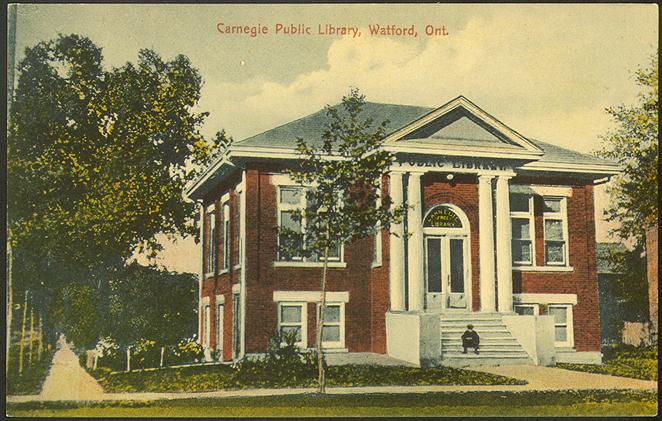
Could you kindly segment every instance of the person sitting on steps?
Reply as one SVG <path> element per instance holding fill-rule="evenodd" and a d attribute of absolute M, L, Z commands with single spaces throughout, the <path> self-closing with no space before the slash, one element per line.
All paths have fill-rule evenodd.
<path fill-rule="evenodd" d="M 475 354 L 479 354 L 478 347 L 479 349 L 479 335 L 473 329 L 473 324 L 467 325 L 467 330 L 463 333 L 462 338 L 462 345 L 464 349 L 463 352 L 465 355 L 467 352 L 467 348 L 470 347 L 474 348 Z"/>

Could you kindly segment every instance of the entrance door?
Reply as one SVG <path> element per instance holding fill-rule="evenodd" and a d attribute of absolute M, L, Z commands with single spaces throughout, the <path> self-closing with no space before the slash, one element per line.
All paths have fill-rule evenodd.
<path fill-rule="evenodd" d="M 470 273 L 469 234 L 469 224 L 465 214 L 458 207 L 448 204 L 434 206 L 427 214 L 424 220 L 426 289 L 426 311 L 466 311 L 470 309 L 471 296 Z"/>
<path fill-rule="evenodd" d="M 461 237 L 445 236 L 426 236 L 427 283 L 426 310 L 431 311 L 440 310 L 465 309 L 469 308 L 466 294 L 467 284 L 465 257 L 466 239 Z"/>

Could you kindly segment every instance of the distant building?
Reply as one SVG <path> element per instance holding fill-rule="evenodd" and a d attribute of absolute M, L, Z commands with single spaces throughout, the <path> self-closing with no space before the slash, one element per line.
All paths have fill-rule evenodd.
<path fill-rule="evenodd" d="M 551 364 L 556 361 L 597 363 L 601 362 L 593 187 L 620 170 L 614 163 L 525 137 L 461 96 L 438 108 L 366 103 L 363 113 L 378 122 L 390 120 L 384 147 L 396 154 L 396 162 L 382 180 L 382 191 L 397 203 L 410 206 L 405 223 L 392 227 L 399 237 L 382 230 L 370 238 L 339 246 L 331 255 L 323 344 L 327 353 L 379 353 L 422 365 L 447 365 L 520 363 Z M 305 205 L 303 191 L 282 172 L 299 158 L 294 148 L 298 136 L 318 144 L 327 119 L 321 111 L 235 143 L 186 191 L 187 197 L 200 203 L 203 257 L 200 280 L 200 338 L 205 347 L 218 349 L 226 361 L 264 352 L 275 331 L 295 331 L 302 348 L 314 348 L 321 261 L 278 253 L 277 225 L 306 231 L 289 217 L 292 210 Z M 481 354 L 461 354 L 460 336 L 469 322 L 481 336 Z"/>

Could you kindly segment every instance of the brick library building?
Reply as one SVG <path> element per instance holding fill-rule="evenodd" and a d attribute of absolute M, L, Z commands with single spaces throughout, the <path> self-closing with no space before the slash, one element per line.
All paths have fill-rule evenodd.
<path fill-rule="evenodd" d="M 407 206 L 406 220 L 353 243 L 340 245 L 330 256 L 322 344 L 327 359 L 347 359 L 367 354 L 379 354 L 420 366 L 440 365 L 521 364 L 552 365 L 556 362 L 601 363 L 594 206 L 594 187 L 620 171 L 617 164 L 524 136 L 461 96 L 437 108 L 366 102 L 362 115 L 377 122 L 390 121 L 383 147 L 395 154 L 395 162 L 382 178 L 381 191 L 397 205 Z M 292 211 L 306 206 L 304 190 L 283 172 L 299 160 L 295 141 L 301 137 L 311 144 L 319 143 L 328 119 L 323 110 L 232 144 L 184 193 L 200 205 L 202 257 L 199 284 L 199 339 L 209 355 L 214 351 L 223 362 L 264 353 L 275 332 L 294 332 L 300 348 L 315 348 L 316 316 L 320 303 L 319 285 L 323 263 L 317 259 L 279 254 L 278 226 L 306 231 L 292 216 Z M 480 338 L 480 353 L 463 353 L 461 336 L 470 323 Z"/>

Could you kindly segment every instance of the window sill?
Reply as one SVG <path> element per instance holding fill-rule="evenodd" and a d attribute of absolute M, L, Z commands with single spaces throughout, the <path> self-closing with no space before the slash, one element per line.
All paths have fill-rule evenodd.
<path fill-rule="evenodd" d="M 241 268 L 241 264 L 238 264 L 234 266 L 233 269 L 234 270 L 242 269 Z"/>
<path fill-rule="evenodd" d="M 382 266 L 382 263 L 380 262 L 372 262 L 371 264 L 371 268 L 377 268 Z"/>
<path fill-rule="evenodd" d="M 213 278 L 215 276 L 213 272 L 211 273 L 205 273 L 204 275 L 204 279 Z"/>
<path fill-rule="evenodd" d="M 324 262 L 311 262 L 289 261 L 275 261 L 273 263 L 274 267 L 299 267 L 320 268 L 324 266 Z M 332 262 L 328 262 L 327 267 L 332 268 L 347 268 L 347 262 L 338 262 L 334 261 Z"/>
<path fill-rule="evenodd" d="M 570 272 L 574 271 L 574 268 L 570 266 L 513 266 L 512 269 L 513 271 L 524 272 Z"/>
<path fill-rule="evenodd" d="M 225 269 L 221 270 L 218 274 L 218 275 L 222 275 L 228 273 L 229 271 L 228 269 Z"/>
<path fill-rule="evenodd" d="M 335 347 L 325 347 L 323 344 L 322 349 L 322 351 L 325 353 L 348 353 L 348 349 L 347 348 Z"/>

